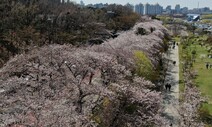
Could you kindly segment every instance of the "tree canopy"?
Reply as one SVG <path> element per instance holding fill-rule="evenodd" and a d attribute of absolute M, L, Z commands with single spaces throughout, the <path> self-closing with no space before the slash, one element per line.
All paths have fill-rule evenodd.
<path fill-rule="evenodd" d="M 35 0 L 31 1 L 27 0 L 2 0 L 0 3 L 0 19 L 1 17 L 0 26 L 0 32 L 2 33 L 0 36 L 0 48 L 2 51 L 2 57 L 0 57 L 1 61 L 7 61 L 9 57 L 15 54 L 20 53 L 26 52 L 30 50 L 35 46 L 42 46 L 46 44 L 67 44 L 78 45 L 87 44 L 88 40 L 97 39 L 103 40 L 108 38 L 113 37 L 111 32 L 121 30 L 127 30 L 131 28 L 140 17 L 126 7 L 121 5 L 110 5 L 107 7 L 99 9 L 97 8 L 90 8 L 86 7 L 82 8 L 78 5 L 71 3 L 61 3 L 57 1 L 45 0 Z M 114 16 L 109 16 L 108 11 L 114 12 Z"/>

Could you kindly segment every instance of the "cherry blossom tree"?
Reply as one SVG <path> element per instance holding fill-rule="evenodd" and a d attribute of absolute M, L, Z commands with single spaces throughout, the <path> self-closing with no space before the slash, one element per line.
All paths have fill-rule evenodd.
<path fill-rule="evenodd" d="M 161 100 L 162 100 L 160 92 L 156 91 L 157 84 L 154 84 L 142 77 L 139 77 L 134 74 L 135 64 L 135 60 L 132 55 L 136 49 L 146 53 L 154 68 L 157 66 L 160 57 L 156 54 L 161 52 L 164 46 L 162 39 L 167 33 L 166 29 L 158 22 L 153 21 L 148 24 L 152 27 L 144 28 L 148 31 L 153 27 L 156 29 L 147 35 L 135 35 L 137 28 L 142 26 L 146 23 L 137 24 L 133 29 L 122 34 L 114 40 L 109 40 L 100 45 L 86 48 L 78 48 L 68 45 L 49 45 L 35 49 L 26 54 L 17 55 L 7 63 L 0 71 L 0 103 L 1 107 L 0 112 L 0 126 L 73 126 L 77 127 L 110 126 L 129 126 L 134 127 L 147 126 L 164 126 L 165 121 L 160 115 L 162 109 Z"/>
<path fill-rule="evenodd" d="M 203 122 L 201 121 L 198 110 L 199 110 L 200 107 L 202 102 L 204 102 L 204 98 L 201 95 L 201 93 L 195 85 L 193 81 L 192 80 L 195 73 L 188 70 L 184 73 L 184 75 L 185 89 L 183 95 L 183 101 L 181 105 L 180 106 L 179 112 L 181 120 L 181 126 L 184 127 L 192 126 L 193 127 L 203 127 L 205 126 Z"/>

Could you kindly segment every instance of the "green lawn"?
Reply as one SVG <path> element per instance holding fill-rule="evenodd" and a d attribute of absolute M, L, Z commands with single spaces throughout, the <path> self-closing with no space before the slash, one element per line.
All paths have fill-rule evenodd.
<path fill-rule="evenodd" d="M 212 14 L 205 14 L 201 16 L 203 20 L 204 19 L 212 19 Z"/>
<path fill-rule="evenodd" d="M 185 87 L 183 79 L 183 71 L 182 66 L 183 66 L 181 62 L 180 62 L 179 65 L 179 88 L 180 92 L 183 92 Z M 180 61 L 181 61 L 182 61 L 182 55 L 180 54 L 182 51 L 182 45 L 179 45 L 179 55 L 180 53 L 179 57 Z"/>
<path fill-rule="evenodd" d="M 179 45 L 179 52 L 180 62 L 179 69 L 180 67 L 179 78 L 180 76 L 179 88 L 181 93 L 183 92 L 185 87 L 183 81 L 183 75 L 182 68 L 183 66 L 181 62 L 183 61 L 183 55 L 185 58 L 185 54 L 191 54 L 195 49 L 196 53 L 195 62 L 194 61 L 192 69 L 196 71 L 198 75 L 197 76 L 194 80 L 195 83 L 198 87 L 202 93 L 203 96 L 208 98 L 207 103 L 204 103 L 199 110 L 200 116 L 201 114 L 201 119 L 204 119 L 204 122 L 208 125 L 205 127 L 212 127 L 212 124 L 211 124 L 205 121 L 211 121 L 212 117 L 212 68 L 208 69 L 206 69 L 206 62 L 210 62 L 212 65 L 212 58 L 208 58 L 207 56 L 208 54 L 206 46 L 202 46 L 202 47 L 199 45 L 204 43 L 204 42 L 207 38 L 207 36 L 193 36 L 192 33 L 189 37 L 189 38 L 188 48 L 184 49 L 183 48 L 183 43 L 185 42 L 181 42 L 182 44 Z M 180 37 L 176 37 L 173 39 L 177 41 L 177 42 L 181 41 Z M 180 96 L 180 100 L 183 100 L 183 96 Z M 204 56 L 205 54 L 205 58 L 201 58 L 201 56 Z"/>
<path fill-rule="evenodd" d="M 191 46 L 191 52 L 194 48 L 197 52 L 196 61 L 193 66 L 194 70 L 196 70 L 198 73 L 198 75 L 196 79 L 195 80 L 196 84 L 199 88 L 204 96 L 207 97 L 208 97 L 208 104 L 206 104 L 205 103 L 204 108 L 208 108 L 209 111 L 212 116 L 212 68 L 208 69 L 206 69 L 206 62 L 210 62 L 212 65 L 212 58 L 208 58 L 207 55 L 208 53 L 205 47 L 203 46 L 202 48 L 200 45 L 194 44 L 192 45 Z M 202 54 L 203 56 L 205 53 L 206 57 L 207 58 L 200 58 Z"/>
<path fill-rule="evenodd" d="M 179 49 L 178 47 L 179 53 L 179 63 L 180 61 L 179 66 L 179 87 L 180 93 L 183 93 L 185 86 L 183 80 L 183 76 L 182 65 L 181 60 L 182 62 L 182 54 L 181 56 L 182 52 L 182 46 L 183 45 L 179 44 Z M 177 37 L 173 39 L 177 42 L 180 42 L 180 38 L 178 37 Z M 181 97 L 180 95 L 180 100 L 183 99 L 182 95 Z"/>

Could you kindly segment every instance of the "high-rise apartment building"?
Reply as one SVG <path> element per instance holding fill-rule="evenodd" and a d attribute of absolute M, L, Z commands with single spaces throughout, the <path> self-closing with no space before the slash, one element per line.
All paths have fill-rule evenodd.
<path fill-rule="evenodd" d="M 163 10 L 163 7 L 161 6 L 157 3 L 158 4 L 154 5 L 155 11 L 155 15 L 162 14 Z"/>
<path fill-rule="evenodd" d="M 182 8 L 181 9 L 181 13 L 183 14 L 187 14 L 188 12 L 188 7 L 184 7 Z"/>
<path fill-rule="evenodd" d="M 175 7 L 175 9 L 176 13 L 180 13 L 180 5 L 178 3 Z"/>
<path fill-rule="evenodd" d="M 140 4 L 135 5 L 135 12 L 141 15 L 144 15 L 144 5 L 140 3 Z"/>
<path fill-rule="evenodd" d="M 171 5 L 169 5 L 166 7 L 166 11 L 171 11 Z"/>
<path fill-rule="evenodd" d="M 145 15 L 146 15 L 150 14 L 150 10 L 151 12 L 150 7 L 151 5 L 148 3 L 146 3 L 145 6 Z"/>
<path fill-rule="evenodd" d="M 147 3 L 146 5 L 145 3 L 145 14 L 148 15 L 155 15 L 162 14 L 163 10 L 163 7 L 158 4 L 152 5 L 151 5 Z"/>

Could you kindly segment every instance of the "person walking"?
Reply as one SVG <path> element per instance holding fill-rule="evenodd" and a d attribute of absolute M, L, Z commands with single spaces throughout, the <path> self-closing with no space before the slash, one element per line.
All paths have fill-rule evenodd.
<path fill-rule="evenodd" d="M 174 40 L 173 44 L 175 47 L 176 42 Z"/>
<path fill-rule="evenodd" d="M 170 92 L 171 90 L 171 84 L 168 84 L 168 88 Z"/>
<path fill-rule="evenodd" d="M 173 61 L 173 65 L 176 65 L 176 61 Z"/>
<path fill-rule="evenodd" d="M 168 82 L 165 86 L 166 92 L 167 90 L 171 91 L 171 84 L 168 84 Z"/>
<path fill-rule="evenodd" d="M 209 63 L 206 63 L 206 69 L 210 68 L 209 67 Z"/>
<path fill-rule="evenodd" d="M 165 87 L 166 91 L 168 88 L 168 84 L 166 84 Z"/>
<path fill-rule="evenodd" d="M 175 45 L 171 48 L 174 49 L 175 49 Z"/>

